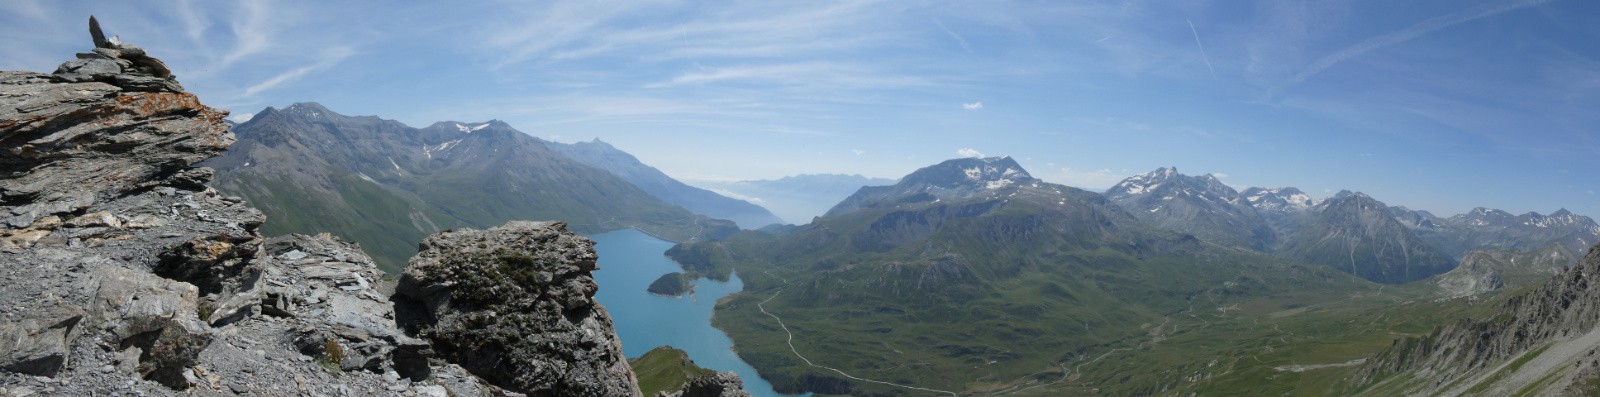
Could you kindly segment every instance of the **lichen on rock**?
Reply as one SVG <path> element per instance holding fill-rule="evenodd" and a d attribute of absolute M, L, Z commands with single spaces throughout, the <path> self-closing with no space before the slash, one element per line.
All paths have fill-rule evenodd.
<path fill-rule="evenodd" d="M 596 268 L 593 242 L 567 231 L 565 223 L 515 221 L 487 230 L 462 229 L 434 234 L 421 243 L 421 252 L 410 261 L 397 288 L 396 301 L 402 325 L 429 340 L 444 359 L 457 364 L 501 387 L 531 395 L 614 396 L 640 396 L 635 377 L 628 367 L 608 313 L 592 299 L 597 287 L 591 273 Z"/>

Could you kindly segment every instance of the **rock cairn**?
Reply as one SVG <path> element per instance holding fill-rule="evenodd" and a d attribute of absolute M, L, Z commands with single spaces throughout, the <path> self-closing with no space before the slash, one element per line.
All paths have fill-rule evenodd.
<path fill-rule="evenodd" d="M 95 48 L 90 53 L 76 53 L 77 58 L 60 65 L 51 77 L 58 82 L 86 82 L 95 81 L 111 84 L 129 91 L 160 92 L 182 92 L 183 88 L 172 74 L 170 69 L 159 59 L 148 56 L 144 49 L 128 43 L 122 43 L 117 36 L 106 38 L 95 18 L 91 16 L 89 20 L 89 27 Z"/>

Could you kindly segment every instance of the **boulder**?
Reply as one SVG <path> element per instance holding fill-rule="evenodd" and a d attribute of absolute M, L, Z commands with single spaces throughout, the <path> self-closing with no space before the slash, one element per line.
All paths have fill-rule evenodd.
<path fill-rule="evenodd" d="M 186 374 L 200 352 L 206 348 L 212 338 L 210 328 L 198 318 L 198 288 L 190 284 L 161 278 L 151 274 L 115 267 L 105 267 L 94 277 L 99 280 L 88 315 L 94 327 L 106 331 L 109 338 L 107 342 L 118 350 L 140 349 L 138 371 L 141 377 L 178 389 L 186 388 L 194 382 Z"/>
<path fill-rule="evenodd" d="M 420 253 L 409 261 L 396 292 L 397 310 L 410 310 L 416 313 L 399 313 L 403 326 L 432 341 L 437 355 L 502 388 L 532 395 L 640 396 L 637 382 L 622 353 L 608 313 L 592 298 L 597 289 L 593 276 L 596 258 L 592 241 L 567 231 L 564 222 L 513 222 L 486 230 L 463 229 L 435 234 L 422 241 Z"/>
<path fill-rule="evenodd" d="M 47 376 L 54 376 L 66 366 L 69 349 L 78 333 L 78 326 L 85 314 L 82 308 L 69 304 L 61 305 L 19 322 L 0 325 L 0 369 L 32 375 Z"/>
<path fill-rule="evenodd" d="M 680 397 L 751 397 L 749 393 L 744 390 L 742 380 L 735 374 L 731 372 L 716 372 L 695 378 L 689 381 L 682 392 Z"/>

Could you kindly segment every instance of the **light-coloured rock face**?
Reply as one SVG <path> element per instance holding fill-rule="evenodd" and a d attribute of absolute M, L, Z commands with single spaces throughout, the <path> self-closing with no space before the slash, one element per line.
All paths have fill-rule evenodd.
<path fill-rule="evenodd" d="M 440 356 L 495 384 L 511 390 L 538 396 L 640 396 L 635 378 L 624 357 L 609 315 L 592 297 L 598 288 L 592 276 L 597 258 L 591 241 L 567 231 L 563 222 L 513 222 L 486 230 L 463 229 L 435 234 L 422 242 L 421 250 L 404 271 L 396 296 L 403 326 L 419 332 L 418 336 L 432 341 Z"/>
<path fill-rule="evenodd" d="M 1583 260 L 1522 295 L 1509 299 L 1492 315 L 1482 320 L 1467 319 L 1442 327 L 1423 337 L 1398 340 L 1388 349 L 1367 361 L 1350 381 L 1358 389 L 1378 390 L 1377 394 L 1460 394 L 1507 395 L 1532 389 L 1534 395 L 1554 394 L 1567 387 L 1581 388 L 1590 385 L 1582 380 L 1600 376 L 1600 367 L 1594 359 L 1600 352 L 1600 283 L 1593 279 L 1600 274 L 1600 251 L 1592 248 Z M 1585 394 L 1600 390 L 1587 390 L 1577 394 Z"/>

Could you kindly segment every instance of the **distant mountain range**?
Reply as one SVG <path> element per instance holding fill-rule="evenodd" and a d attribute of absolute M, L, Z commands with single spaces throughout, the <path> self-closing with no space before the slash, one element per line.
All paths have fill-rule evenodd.
<path fill-rule="evenodd" d="M 1106 196 L 1148 223 L 1196 236 L 1216 244 L 1246 248 L 1334 267 L 1376 282 L 1401 283 L 1419 280 L 1454 269 L 1456 261 L 1473 249 L 1531 250 L 1555 245 L 1567 251 L 1563 254 L 1574 258 L 1600 239 L 1600 227 L 1592 219 L 1561 210 L 1548 216 L 1535 213 L 1516 215 L 1482 208 L 1448 218 L 1440 218 L 1427 212 L 1389 206 L 1363 193 L 1343 191 L 1329 198 L 1317 200 L 1295 188 L 1248 188 L 1242 194 L 1211 176 L 1186 176 L 1171 168 L 1163 168 L 1127 179 L 1107 190 Z"/>
<path fill-rule="evenodd" d="M 1038 180 L 1009 157 L 953 159 L 915 171 L 893 185 L 863 187 L 811 223 L 776 234 L 747 230 L 720 240 L 684 243 L 667 253 L 690 270 L 738 271 L 746 290 L 719 304 L 714 323 L 733 337 L 741 355 L 783 392 L 868 395 L 892 392 L 873 382 L 854 382 L 795 359 L 773 316 L 781 316 L 798 352 L 811 361 L 841 366 L 844 371 L 877 379 L 901 380 L 937 390 L 966 390 L 974 384 L 1022 379 L 1054 379 L 1076 372 L 1059 364 L 1090 348 L 1160 331 L 1154 328 L 1191 311 L 1211 311 L 1218 298 L 1275 300 L 1293 296 L 1328 296 L 1366 289 L 1368 284 L 1328 268 L 1204 242 L 1194 237 L 1145 223 L 1104 195 Z"/>
<path fill-rule="evenodd" d="M 268 234 L 333 232 L 362 244 L 386 271 L 397 271 L 415 251 L 419 239 L 441 229 L 460 227 L 488 227 L 516 219 L 557 219 L 569 222 L 573 230 L 585 233 L 632 227 L 672 240 L 721 237 L 738 229 L 732 222 L 709 218 L 669 204 L 612 173 L 591 166 L 551 149 L 551 144 L 521 132 L 500 121 L 470 123 L 447 121 L 420 128 L 370 116 L 343 116 L 315 103 L 298 103 L 282 109 L 267 108 L 233 129 L 239 140 L 227 153 L 202 164 L 217 169 L 216 189 L 244 197 L 275 220 L 263 230 Z"/>
<path fill-rule="evenodd" d="M 801 225 L 811 222 L 814 217 L 821 216 L 840 201 L 865 186 L 885 186 L 897 182 L 892 179 L 866 177 L 859 175 L 829 174 L 803 174 L 776 179 L 727 182 L 695 182 L 699 186 L 753 200 L 776 214 L 787 223 Z"/>
<path fill-rule="evenodd" d="M 1180 232 L 1192 234 L 1205 240 L 1225 245 L 1245 247 L 1266 251 L 1276 245 L 1276 236 L 1265 220 L 1245 197 L 1213 176 L 1188 176 L 1178 173 L 1175 168 L 1162 168 L 1155 171 L 1125 179 L 1105 192 L 1107 198 L 1127 209 L 1140 219 L 1152 224 Z"/>
<path fill-rule="evenodd" d="M 731 198 L 703 189 L 690 186 L 668 176 L 657 169 L 644 164 L 631 155 L 597 139 L 592 141 L 567 144 L 546 142 L 550 148 L 584 164 L 610 172 L 664 201 L 712 218 L 732 220 L 742 228 L 755 229 L 768 225 L 784 223 L 776 215 L 761 206 L 748 202 Z"/>

